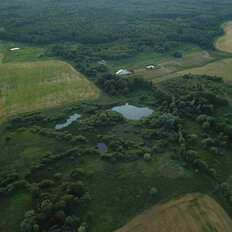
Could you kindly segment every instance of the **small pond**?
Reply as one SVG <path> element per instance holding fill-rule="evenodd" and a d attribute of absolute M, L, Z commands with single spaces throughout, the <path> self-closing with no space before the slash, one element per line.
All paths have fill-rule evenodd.
<path fill-rule="evenodd" d="M 101 152 L 107 152 L 107 148 L 108 149 L 106 145 L 103 143 L 99 143 L 97 145 L 98 147 L 98 151 Z"/>
<path fill-rule="evenodd" d="M 110 110 L 120 113 L 126 118 L 132 120 L 138 120 L 142 118 L 143 117 L 147 117 L 151 115 L 154 111 L 151 109 L 147 107 L 137 107 L 133 105 L 129 105 L 127 102 L 125 105 L 114 107 Z"/>
<path fill-rule="evenodd" d="M 76 121 L 77 119 L 81 117 L 81 115 L 79 114 L 75 114 L 73 115 L 72 115 L 69 117 L 65 123 L 56 125 L 55 128 L 55 129 L 60 130 L 58 129 L 62 129 L 69 126 L 72 122 Z"/>
<path fill-rule="evenodd" d="M 144 144 L 144 148 L 150 149 L 151 151 L 152 147 L 151 146 L 145 145 Z"/>

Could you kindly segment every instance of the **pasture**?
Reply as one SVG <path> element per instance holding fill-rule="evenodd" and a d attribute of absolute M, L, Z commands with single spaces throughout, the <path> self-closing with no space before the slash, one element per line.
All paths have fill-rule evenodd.
<path fill-rule="evenodd" d="M 99 90 L 83 76 L 79 73 L 69 64 L 61 61 L 43 61 L 39 62 L 26 62 L 14 63 L 0 64 L 0 109 L 0 123 L 11 116 L 26 112 L 30 112 L 61 105 L 86 100 L 97 98 L 99 94 Z"/>
<path fill-rule="evenodd" d="M 133 219 L 121 228 L 114 232 L 154 232 L 152 231 L 167 232 L 175 231 L 182 232 L 208 232 L 212 231 L 223 232 L 230 232 L 232 229 L 232 222 L 230 218 L 217 202 L 208 196 L 199 194 L 189 194 L 181 198 L 169 201 L 169 202 L 159 206 L 156 206 L 146 211 Z"/>

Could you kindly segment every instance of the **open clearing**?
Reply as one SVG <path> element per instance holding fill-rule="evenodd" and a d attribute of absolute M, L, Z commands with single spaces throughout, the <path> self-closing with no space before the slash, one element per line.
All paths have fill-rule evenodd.
<path fill-rule="evenodd" d="M 116 232 L 182 232 L 232 232 L 232 221 L 226 213 L 218 203 L 207 195 L 195 194 L 189 194 L 179 199 L 173 200 L 160 206 L 156 206 L 146 211 L 142 214 L 136 217 L 129 222 L 121 228 L 115 231 Z"/>
<path fill-rule="evenodd" d="M 223 24 L 222 25 L 223 30 L 224 28 L 225 34 L 217 39 L 215 43 L 215 47 L 219 50 L 220 50 L 232 53 L 232 21 L 228 21 L 230 22 L 227 22 Z"/>
<path fill-rule="evenodd" d="M 196 66 L 203 64 L 206 64 L 212 60 L 212 58 L 207 51 L 199 51 L 201 52 L 197 52 L 181 57 L 183 58 L 176 59 L 172 59 L 172 60 L 161 63 L 156 66 L 157 68 L 153 70 L 146 70 L 145 67 L 139 69 L 135 69 L 134 71 L 135 75 L 139 75 L 146 79 L 156 81 L 156 79 L 160 80 L 164 79 L 167 75 L 171 74 L 176 73 L 181 70 L 185 69 L 189 67 Z"/>
<path fill-rule="evenodd" d="M 36 111 L 42 109 L 85 100 L 97 98 L 99 94 L 99 90 L 94 85 L 67 63 L 60 61 L 42 61 L 40 62 L 26 62 L 14 63 L 0 64 L 0 122 L 4 121 L 8 117 L 22 113 Z"/>

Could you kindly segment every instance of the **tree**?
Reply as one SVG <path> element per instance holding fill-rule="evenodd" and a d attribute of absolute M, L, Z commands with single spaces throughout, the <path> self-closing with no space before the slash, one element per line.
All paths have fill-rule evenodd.
<path fill-rule="evenodd" d="M 182 57 L 182 53 L 178 51 L 175 51 L 172 55 L 173 57 L 178 58 Z"/>
<path fill-rule="evenodd" d="M 205 122 L 202 124 L 202 128 L 205 130 L 208 130 L 210 127 L 210 123 L 209 122 Z"/>
<path fill-rule="evenodd" d="M 50 214 L 53 208 L 53 203 L 49 200 L 44 200 L 44 202 L 43 200 L 40 207 L 42 212 L 43 211 L 45 214 L 48 214 L 46 215 Z"/>
<path fill-rule="evenodd" d="M 216 178 L 216 170 L 212 168 L 210 168 L 208 172 L 208 174 L 214 178 Z"/>
<path fill-rule="evenodd" d="M 60 210 L 59 209 L 56 213 L 56 219 L 59 221 L 63 222 L 65 217 L 65 215 L 64 211 Z"/>
<path fill-rule="evenodd" d="M 37 198 L 40 194 L 41 193 L 40 188 L 35 186 L 36 187 L 32 187 L 31 190 L 32 197 Z"/>
<path fill-rule="evenodd" d="M 80 219 L 74 215 L 66 217 L 65 222 L 65 227 L 71 230 L 72 231 L 76 231 L 79 225 L 80 221 Z"/>
<path fill-rule="evenodd" d="M 24 220 L 21 222 L 20 227 L 21 228 L 21 232 L 38 232 L 39 230 L 39 226 L 36 222 L 36 215 L 34 211 L 35 210 L 29 210 L 31 211 L 27 211 L 24 216 Z"/>
<path fill-rule="evenodd" d="M 55 173 L 53 176 L 54 179 L 57 180 L 58 180 L 62 179 L 63 175 L 62 173 Z"/>
<path fill-rule="evenodd" d="M 86 232 L 86 230 L 85 226 L 81 225 L 78 229 L 78 232 Z"/>
<path fill-rule="evenodd" d="M 219 154 L 218 153 L 218 148 L 216 147 L 211 147 L 210 150 L 211 153 L 215 155 Z"/>

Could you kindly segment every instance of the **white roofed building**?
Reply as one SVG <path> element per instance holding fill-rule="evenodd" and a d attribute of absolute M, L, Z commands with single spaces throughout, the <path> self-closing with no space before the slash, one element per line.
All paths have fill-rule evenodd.
<path fill-rule="evenodd" d="M 146 69 L 154 69 L 156 67 L 153 65 L 150 65 L 146 66 Z"/>
<path fill-rule="evenodd" d="M 131 72 L 125 69 L 121 69 L 117 71 L 116 74 L 117 75 L 130 75 L 131 73 Z"/>

